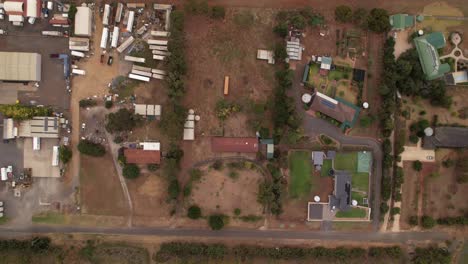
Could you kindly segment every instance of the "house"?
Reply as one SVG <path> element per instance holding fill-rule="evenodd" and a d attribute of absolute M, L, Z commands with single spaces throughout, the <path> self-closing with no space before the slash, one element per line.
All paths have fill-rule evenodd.
<path fill-rule="evenodd" d="M 320 171 L 323 164 L 324 156 L 325 158 L 325 153 L 321 151 L 313 151 L 311 155 L 312 155 L 313 164 L 316 170 Z"/>
<path fill-rule="evenodd" d="M 359 108 L 344 100 L 340 98 L 334 99 L 323 94 L 318 92 L 316 92 L 313 97 L 311 105 L 310 110 L 314 111 L 319 112 L 327 116 L 332 118 L 341 123 L 341 128 L 353 127 L 358 118 L 360 110 Z"/>
<path fill-rule="evenodd" d="M 124 155 L 126 159 L 126 162 L 130 164 L 160 164 L 161 156 L 161 154 L 159 150 L 134 149 L 127 148 L 125 149 L 124 150 Z"/>
<path fill-rule="evenodd" d="M 438 52 L 438 49 L 445 47 L 446 41 L 444 35 L 440 32 L 434 32 L 432 33 L 415 38 L 413 41 L 416 47 L 419 57 L 420 62 L 424 73 L 426 75 L 426 79 L 433 80 L 439 78 L 443 76 L 450 71 L 450 65 L 447 63 L 441 64 Z"/>
<path fill-rule="evenodd" d="M 351 174 L 347 171 L 335 171 L 334 182 L 334 188 L 333 195 L 329 195 L 329 204 L 332 211 L 337 210 L 346 211 L 350 209 L 351 203 Z"/>
<path fill-rule="evenodd" d="M 464 84 L 468 84 L 468 71 L 466 70 L 462 71 L 460 71 L 449 73 L 445 75 L 445 80 L 446 84 L 451 85 Z"/>
<path fill-rule="evenodd" d="M 254 153 L 258 152 L 259 148 L 259 143 L 258 138 L 254 137 L 249 138 L 249 137 L 236 138 L 232 137 L 211 137 L 211 143 L 212 151 L 214 152 L 223 153 L 227 152 L 232 153 Z"/>
<path fill-rule="evenodd" d="M 405 14 L 394 14 L 396 15 L 392 15 L 389 17 L 389 21 L 392 27 L 392 30 L 404 30 L 408 28 L 413 27 L 415 23 L 415 17 L 411 15 Z"/>
<path fill-rule="evenodd" d="M 468 148 L 468 128 L 460 127 L 435 127 L 433 135 L 429 136 L 425 136 L 423 142 L 423 148 L 427 149 L 444 148 Z"/>

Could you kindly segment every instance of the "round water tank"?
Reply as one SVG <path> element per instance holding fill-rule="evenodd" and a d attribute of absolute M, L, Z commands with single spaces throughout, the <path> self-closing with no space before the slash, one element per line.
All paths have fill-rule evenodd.
<path fill-rule="evenodd" d="M 195 120 L 198 121 L 200 120 L 200 116 L 199 115 L 195 115 Z"/>
<path fill-rule="evenodd" d="M 302 102 L 306 104 L 310 103 L 312 99 L 312 96 L 310 94 L 306 93 L 305 92 L 302 96 Z"/>
<path fill-rule="evenodd" d="M 422 36 L 424 33 L 424 31 L 422 30 L 418 30 L 418 35 Z"/>
<path fill-rule="evenodd" d="M 363 104 L 363 108 L 366 109 L 370 108 L 369 107 L 369 103 L 368 102 L 364 102 Z"/>
<path fill-rule="evenodd" d="M 433 129 L 430 127 L 426 127 L 428 128 L 424 129 L 424 134 L 429 137 L 430 135 L 431 137 L 434 133 Z"/>
<path fill-rule="evenodd" d="M 316 202 L 320 202 L 320 197 L 318 196 L 314 196 L 314 201 Z"/>
<path fill-rule="evenodd" d="M 353 206 L 357 206 L 358 204 L 359 203 L 355 200 L 352 200 L 352 204 Z"/>

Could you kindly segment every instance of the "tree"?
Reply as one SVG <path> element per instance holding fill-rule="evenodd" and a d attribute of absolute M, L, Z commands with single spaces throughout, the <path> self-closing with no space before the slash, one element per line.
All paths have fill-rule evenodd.
<path fill-rule="evenodd" d="M 201 212 L 201 208 L 196 205 L 193 205 L 188 208 L 187 215 L 190 219 L 198 219 L 202 216 Z"/>
<path fill-rule="evenodd" d="M 80 141 L 77 147 L 80 153 L 87 155 L 96 157 L 100 157 L 105 155 L 106 151 L 103 145 L 96 143 L 93 142 L 85 139 L 86 140 L 80 140 Z"/>
<path fill-rule="evenodd" d="M 38 253 L 42 253 L 48 251 L 50 247 L 50 242 L 51 242 L 50 238 L 46 237 L 34 237 L 31 241 L 31 250 L 34 252 Z"/>
<path fill-rule="evenodd" d="M 274 32 L 275 33 L 282 38 L 285 38 L 288 34 L 288 24 L 284 22 L 283 23 L 279 23 L 279 24 L 275 26 L 273 30 Z"/>
<path fill-rule="evenodd" d="M 164 115 L 163 114 L 161 118 L 160 125 L 161 131 L 171 139 L 174 140 L 181 140 L 184 126 L 187 116 L 187 110 L 183 106 L 178 103 L 174 103 L 173 105 L 168 105 Z"/>
<path fill-rule="evenodd" d="M 79 106 L 82 108 L 92 107 L 97 105 L 97 102 L 95 100 L 91 99 L 83 99 L 79 101 Z"/>
<path fill-rule="evenodd" d="M 351 8 L 348 6 L 342 5 L 335 7 L 335 20 L 339 22 L 346 23 L 350 22 L 351 21 L 353 17 Z"/>
<path fill-rule="evenodd" d="M 418 217 L 416 216 L 410 216 L 409 219 L 409 221 L 408 221 L 411 226 L 415 226 L 418 225 Z"/>
<path fill-rule="evenodd" d="M 306 21 L 304 17 L 299 14 L 292 16 L 290 20 L 291 25 L 295 28 L 298 29 L 302 30 L 303 29 L 306 27 Z"/>
<path fill-rule="evenodd" d="M 134 179 L 140 176 L 140 170 L 138 166 L 134 164 L 126 164 L 123 169 L 123 176 L 128 179 Z"/>
<path fill-rule="evenodd" d="M 274 53 L 274 57 L 276 61 L 280 62 L 284 62 L 285 60 L 288 56 L 285 46 L 283 43 L 277 43 L 276 45 L 275 43 Z"/>
<path fill-rule="evenodd" d="M 423 216 L 421 219 L 422 227 L 428 229 L 434 227 L 436 224 L 436 222 L 432 217 L 428 216 Z"/>
<path fill-rule="evenodd" d="M 417 160 L 413 162 L 413 168 L 414 170 L 419 172 L 420 171 L 422 170 L 422 166 L 423 166 L 421 162 L 418 160 Z"/>
<path fill-rule="evenodd" d="M 241 214 L 241 209 L 239 208 L 235 208 L 234 211 L 234 215 L 236 216 L 240 216 Z"/>
<path fill-rule="evenodd" d="M 117 111 L 118 112 L 108 114 L 106 120 L 107 120 L 106 124 L 106 128 L 109 132 L 113 133 L 114 132 L 120 132 L 129 131 L 141 123 L 141 119 L 136 115 L 135 115 L 127 109 L 126 108 L 122 108 Z"/>
<path fill-rule="evenodd" d="M 105 102 L 105 108 L 109 109 L 112 108 L 113 104 L 113 102 L 108 100 Z"/>
<path fill-rule="evenodd" d="M 72 157 L 72 153 L 71 149 L 66 146 L 60 146 L 59 149 L 59 159 L 65 164 L 66 164 L 70 161 Z"/>
<path fill-rule="evenodd" d="M 178 182 L 177 179 L 175 179 L 171 181 L 168 187 L 169 198 L 170 197 L 172 199 L 177 199 L 178 196 L 180 192 L 180 187 Z"/>
<path fill-rule="evenodd" d="M 214 215 L 210 215 L 208 220 L 210 228 L 213 230 L 219 230 L 223 228 L 225 224 L 224 220 L 225 216 L 220 214 L 212 214 Z"/>
<path fill-rule="evenodd" d="M 372 116 L 368 115 L 361 117 L 360 122 L 360 126 L 364 128 L 367 128 L 373 123 L 374 119 Z"/>
<path fill-rule="evenodd" d="M 75 20 L 75 16 L 77 12 L 77 8 L 75 4 L 71 4 L 68 12 L 68 18 L 73 22 Z"/>
<path fill-rule="evenodd" d="M 48 107 L 39 107 L 25 106 L 17 104 L 13 104 L 15 105 L 0 105 L 0 113 L 2 113 L 5 117 L 12 118 L 16 120 L 25 120 L 30 119 L 35 116 L 49 116 L 52 114 L 52 110 Z"/>
<path fill-rule="evenodd" d="M 211 18 L 216 19 L 224 19 L 225 15 L 225 8 L 222 6 L 213 6 L 211 12 Z"/>
<path fill-rule="evenodd" d="M 383 9 L 377 8 L 375 8 L 370 11 L 369 17 L 368 15 L 367 20 L 367 25 L 370 30 L 375 32 L 378 33 L 382 33 L 390 30 L 391 26 L 389 20 L 389 16 L 387 11 Z"/>
<path fill-rule="evenodd" d="M 355 24 L 363 27 L 366 26 L 365 24 L 368 13 L 368 12 L 366 9 L 362 8 L 359 8 L 355 9 L 352 15 L 352 22 Z"/>
<path fill-rule="evenodd" d="M 221 170 L 223 166 L 223 164 L 222 160 L 218 160 L 220 159 L 216 160 L 212 165 L 212 168 L 216 170 Z"/>
<path fill-rule="evenodd" d="M 446 248 L 429 247 L 427 248 L 416 248 L 415 253 L 412 259 L 412 263 L 419 264 L 427 264 L 432 263 L 443 264 L 447 264 L 451 263 L 451 256 L 449 252 Z"/>

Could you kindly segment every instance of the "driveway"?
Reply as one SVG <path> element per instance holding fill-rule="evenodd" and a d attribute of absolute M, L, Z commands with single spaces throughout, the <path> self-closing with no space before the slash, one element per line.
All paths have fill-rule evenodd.
<path fill-rule="evenodd" d="M 421 146 L 421 140 L 419 140 L 417 144 L 417 146 L 404 146 L 404 151 L 401 155 L 401 161 L 396 164 L 400 167 L 403 167 L 403 162 L 406 161 L 414 161 L 418 160 L 422 162 L 435 162 L 435 151 L 430 149 L 423 149 Z"/>

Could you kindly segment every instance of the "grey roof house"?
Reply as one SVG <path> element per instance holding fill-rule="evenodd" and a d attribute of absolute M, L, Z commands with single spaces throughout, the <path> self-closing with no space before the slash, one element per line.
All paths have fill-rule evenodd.
<path fill-rule="evenodd" d="M 460 127 L 436 127 L 434 130 L 434 135 L 430 136 L 424 136 L 423 147 L 427 149 L 442 148 L 468 148 L 468 128 Z"/>
<path fill-rule="evenodd" d="M 330 201 L 329 202 L 331 209 L 338 209 L 342 211 L 346 211 L 349 210 L 351 203 L 351 174 L 347 171 L 335 171 L 334 194 L 329 196 Z"/>
<path fill-rule="evenodd" d="M 312 158 L 314 167 L 318 170 L 321 170 L 322 164 L 323 166 L 323 162 L 325 155 L 325 153 L 321 151 L 313 151 L 312 154 Z"/>

